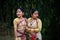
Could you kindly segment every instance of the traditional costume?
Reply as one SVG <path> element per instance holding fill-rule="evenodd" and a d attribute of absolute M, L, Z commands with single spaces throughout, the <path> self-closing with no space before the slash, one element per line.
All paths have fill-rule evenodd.
<path fill-rule="evenodd" d="M 16 33 L 17 31 L 16 36 L 17 36 L 16 40 L 26 40 L 25 30 L 26 24 L 26 19 L 24 18 L 20 21 L 19 22 L 17 25 L 17 28 Z M 16 23 L 17 18 L 15 21 Z"/>
<path fill-rule="evenodd" d="M 39 18 L 31 20 L 33 19 L 31 18 L 29 18 L 28 21 L 28 28 L 32 29 L 36 29 L 35 32 L 30 32 L 30 34 L 29 34 L 31 38 L 31 40 L 36 40 L 37 37 L 39 40 L 42 40 L 41 35 L 41 31 L 40 33 L 42 26 L 42 24 L 40 19 Z M 37 32 L 37 30 L 38 30 L 38 31 Z"/>

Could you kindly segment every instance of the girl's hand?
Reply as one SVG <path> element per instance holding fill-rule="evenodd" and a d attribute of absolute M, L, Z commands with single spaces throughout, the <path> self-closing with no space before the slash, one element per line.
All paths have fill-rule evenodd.
<path fill-rule="evenodd" d="M 34 29 L 32 29 L 31 28 L 30 33 L 33 33 L 34 31 Z"/>
<path fill-rule="evenodd" d="M 26 26 L 26 31 L 29 32 L 30 32 L 31 29 L 27 27 Z"/>
<path fill-rule="evenodd" d="M 34 29 L 31 29 L 31 32 L 34 32 Z"/>
<path fill-rule="evenodd" d="M 39 32 L 39 29 L 34 29 L 34 32 Z"/>

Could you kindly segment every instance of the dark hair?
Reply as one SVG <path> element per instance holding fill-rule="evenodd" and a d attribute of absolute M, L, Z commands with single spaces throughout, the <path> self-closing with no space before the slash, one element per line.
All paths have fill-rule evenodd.
<path fill-rule="evenodd" d="M 24 9 L 23 8 L 17 8 L 17 11 L 19 9 L 23 12 L 21 13 L 24 13 L 23 17 L 25 17 Z"/>
<path fill-rule="evenodd" d="M 30 15 L 32 15 L 35 11 L 39 11 L 36 9 L 31 9 L 30 11 Z"/>
<path fill-rule="evenodd" d="M 24 12 L 23 8 L 18 8 L 17 11 L 19 9 L 23 12 Z"/>

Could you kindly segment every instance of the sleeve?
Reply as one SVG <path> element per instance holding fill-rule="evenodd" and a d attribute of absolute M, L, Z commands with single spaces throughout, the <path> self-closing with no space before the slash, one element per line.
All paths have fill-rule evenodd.
<path fill-rule="evenodd" d="M 13 23 L 14 27 L 14 36 L 16 39 L 16 33 L 17 25 L 17 21 L 14 19 Z"/>
<path fill-rule="evenodd" d="M 42 28 L 42 22 L 39 18 L 38 27 L 40 32 Z"/>
<path fill-rule="evenodd" d="M 17 21 L 14 19 L 13 23 L 14 27 L 14 29 L 17 25 Z"/>
<path fill-rule="evenodd" d="M 42 28 L 42 22 L 39 18 L 38 23 L 38 28 L 35 29 L 35 32 L 40 32 Z"/>

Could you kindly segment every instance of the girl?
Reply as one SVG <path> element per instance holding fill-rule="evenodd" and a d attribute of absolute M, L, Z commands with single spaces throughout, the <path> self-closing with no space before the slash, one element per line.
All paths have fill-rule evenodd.
<path fill-rule="evenodd" d="M 28 30 L 30 34 L 29 34 L 31 38 L 31 40 L 36 40 L 37 37 L 39 40 L 42 40 L 41 35 L 42 23 L 40 19 L 38 17 L 38 10 L 34 9 L 33 9 L 29 12 L 31 13 L 31 17 L 29 18 L 28 19 Z"/>
<path fill-rule="evenodd" d="M 22 8 L 18 8 L 20 9 L 17 9 L 17 14 L 16 12 L 17 18 L 15 18 L 13 22 L 14 26 L 14 28 L 15 40 L 26 40 L 25 30 L 26 26 L 26 18 L 23 17 L 24 13 Z"/>

